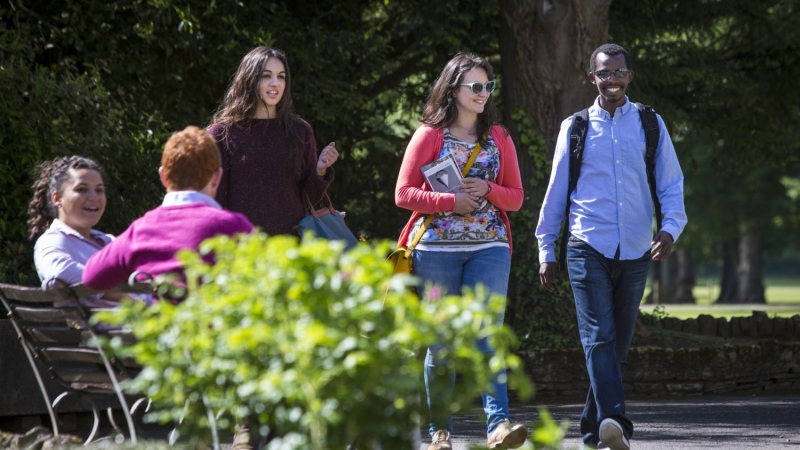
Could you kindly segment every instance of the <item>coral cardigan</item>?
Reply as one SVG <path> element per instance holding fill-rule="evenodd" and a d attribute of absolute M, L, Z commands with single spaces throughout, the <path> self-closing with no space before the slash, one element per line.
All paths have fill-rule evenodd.
<path fill-rule="evenodd" d="M 422 125 L 416 130 L 406 150 L 396 185 L 395 196 L 396 206 L 414 211 L 412 216 L 402 231 L 398 241 L 398 246 L 407 245 L 410 233 L 416 220 L 423 215 L 455 210 L 455 194 L 432 191 L 425 181 L 420 169 L 422 165 L 432 162 L 437 158 L 443 144 L 443 129 Z M 510 251 L 512 246 L 510 223 L 506 211 L 518 211 L 522 205 L 524 195 L 516 152 L 514 144 L 507 130 L 499 125 L 493 125 L 490 133 L 499 150 L 500 167 L 495 184 L 490 181 L 491 191 L 486 197 L 498 210 L 506 227 Z"/>

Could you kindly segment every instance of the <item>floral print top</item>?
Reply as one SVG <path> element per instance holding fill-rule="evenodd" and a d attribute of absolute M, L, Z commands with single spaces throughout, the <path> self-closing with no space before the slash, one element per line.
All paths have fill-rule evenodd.
<path fill-rule="evenodd" d="M 495 206 L 485 199 L 481 197 L 478 208 L 469 214 L 460 215 L 451 211 L 439 214 L 424 232 L 417 249 L 431 251 L 472 251 L 497 246 L 508 246 L 508 238 L 506 228 Z M 487 143 L 481 149 L 466 177 L 486 179 L 495 182 L 499 169 L 499 151 L 491 136 L 487 136 Z M 445 127 L 443 144 L 438 159 L 452 153 L 461 170 L 467 162 L 476 144 L 468 144 L 457 139 Z M 409 240 L 416 236 L 427 216 L 422 216 L 415 222 Z"/>

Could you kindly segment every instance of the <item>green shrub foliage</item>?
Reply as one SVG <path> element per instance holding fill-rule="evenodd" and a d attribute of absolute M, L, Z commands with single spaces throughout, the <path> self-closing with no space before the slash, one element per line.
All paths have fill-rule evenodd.
<path fill-rule="evenodd" d="M 452 402 L 452 411 L 467 409 L 481 390 L 488 389 L 491 374 L 504 364 L 509 368 L 509 385 L 524 397 L 532 393 L 517 356 L 509 352 L 517 342 L 511 329 L 493 322 L 504 306 L 501 296 L 487 298 L 480 290 L 461 296 L 446 296 L 422 302 L 407 288 L 416 280 L 408 276 L 394 276 L 385 256 L 391 248 L 388 242 L 373 244 L 362 243 L 346 254 L 338 243 L 308 238 L 301 243 L 293 237 L 256 234 L 234 239 L 222 236 L 204 242 L 200 254 L 215 252 L 216 265 L 204 264 L 199 253 L 184 252 L 179 256 L 186 265 L 190 282 L 188 299 L 176 306 L 164 300 L 149 308 L 129 303 L 102 320 L 124 323 L 134 331 L 139 343 L 127 348 L 112 340 L 113 351 L 135 357 L 146 368 L 127 388 L 150 397 L 157 405 L 159 420 L 178 420 L 188 407 L 185 423 L 195 436 L 209 436 L 206 406 L 221 416 L 217 426 L 230 431 L 236 423 L 247 423 L 253 432 L 270 435 L 269 448 L 345 448 L 357 439 L 365 449 L 379 440 L 383 448 L 409 448 L 410 430 L 416 430 L 422 413 L 422 356 L 429 345 L 442 341 L 451 349 L 450 362 L 460 376 Z M 489 335 L 497 353 L 490 361 L 474 347 L 476 339 Z"/>
<path fill-rule="evenodd" d="M 302 2 L 212 2 L 193 0 L 134 2 L 77 1 L 63 2 L 26 2 L 24 7 L 0 6 L 0 148 L 4 166 L 0 167 L 0 280 L 7 283 L 38 285 L 32 262 L 33 243 L 25 237 L 26 206 L 30 198 L 31 172 L 38 161 L 75 153 L 95 159 L 106 169 L 108 206 L 97 229 L 119 235 L 130 222 L 158 204 L 163 191 L 156 175 L 161 149 L 170 132 L 191 125 L 207 125 L 243 55 L 257 45 L 277 46 L 288 53 L 292 75 L 292 93 L 297 112 L 313 125 L 318 146 L 334 141 L 342 155 L 336 165 L 336 181 L 328 188 L 335 205 L 348 212 L 348 223 L 356 234 L 370 238 L 396 238 L 411 213 L 394 205 L 393 192 L 402 157 L 434 78 L 456 51 L 471 51 L 491 58 L 498 79 L 502 79 L 497 38 L 501 6 L 496 2 L 461 0 L 450 2 L 361 0 L 330 3 L 336 7 L 310 8 Z M 561 346 L 577 342 L 574 327 L 574 310 L 568 297 L 553 298 L 538 286 L 534 231 L 537 207 L 526 202 L 524 210 L 511 215 L 515 240 L 514 273 L 510 286 L 508 319 L 526 346 Z M 519 111 L 501 121 L 522 131 L 517 143 L 529 200 L 543 197 L 539 190 L 550 171 L 543 140 L 531 118 Z M 526 172 L 524 154 L 534 163 Z"/>
<path fill-rule="evenodd" d="M 538 132 L 533 119 L 522 110 L 516 110 L 512 118 L 519 125 L 518 155 L 526 155 L 532 164 L 532 170 L 523 179 L 527 205 L 509 216 L 514 234 L 514 250 L 511 281 L 509 288 L 509 310 L 507 320 L 521 339 L 521 345 L 525 348 L 579 348 L 580 342 L 575 323 L 576 313 L 571 289 L 565 268 L 560 269 L 554 292 L 548 292 L 541 284 L 539 275 L 538 244 L 535 234 L 541 202 L 544 197 L 551 168 L 543 136 Z M 531 199 L 538 199 L 534 204 Z"/>
<path fill-rule="evenodd" d="M 38 162 L 68 155 L 80 155 L 94 159 L 105 169 L 108 204 L 105 214 L 97 228 L 117 235 L 134 219 L 156 205 L 163 190 L 157 176 L 162 143 L 165 139 L 162 122 L 154 117 L 131 117 L 126 104 L 103 88 L 99 73 L 93 70 L 79 71 L 69 64 L 46 66 L 37 63 L 34 49 L 16 38 L 15 30 L 9 30 L 0 22 L 0 89 L 0 167 L 0 280 L 7 283 L 38 285 L 32 261 L 33 243 L 27 239 L 27 205 L 31 198 L 32 173 Z"/>

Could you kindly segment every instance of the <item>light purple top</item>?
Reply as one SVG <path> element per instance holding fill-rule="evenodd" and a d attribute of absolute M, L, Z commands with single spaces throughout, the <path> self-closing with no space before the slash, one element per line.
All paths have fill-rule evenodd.
<path fill-rule="evenodd" d="M 92 229 L 90 233 L 90 239 L 85 237 L 58 219 L 55 219 L 49 228 L 37 239 L 34 249 L 34 259 L 36 270 L 43 285 L 54 279 L 59 279 L 68 284 L 75 284 L 81 282 L 82 273 L 89 258 L 107 244 L 113 241 L 114 236 Z M 119 303 L 101 299 L 102 293 L 91 297 L 81 299 L 81 305 L 90 308 L 106 308 L 115 306 Z"/>

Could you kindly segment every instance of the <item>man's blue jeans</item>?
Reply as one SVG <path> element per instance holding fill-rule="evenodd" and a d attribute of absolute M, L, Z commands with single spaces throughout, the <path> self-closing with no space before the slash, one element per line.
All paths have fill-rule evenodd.
<path fill-rule="evenodd" d="M 584 443 L 596 445 L 599 438 L 599 423 L 606 418 L 612 418 L 618 421 L 623 428 L 625 436 L 630 438 L 633 432 L 633 423 L 625 416 L 625 401 L 622 376 L 627 364 L 627 355 L 632 340 L 639 307 L 642 298 L 650 263 L 650 252 L 635 260 L 619 260 L 619 249 L 614 259 L 607 258 L 579 239 L 570 236 L 567 253 L 567 265 L 576 305 L 578 326 L 591 384 L 580 422 L 580 428 Z"/>
<path fill-rule="evenodd" d="M 491 293 L 497 293 L 505 296 L 507 292 L 511 258 L 509 248 L 505 247 L 493 247 L 482 250 L 474 251 L 443 252 L 415 250 L 413 256 L 415 274 L 421 279 L 422 286 L 429 282 L 444 289 L 449 294 L 460 295 L 463 287 L 473 288 L 480 283 Z M 430 435 L 441 429 L 452 431 L 451 415 L 447 405 L 454 389 L 455 373 L 451 370 L 444 375 L 437 376 L 436 368 L 447 364 L 440 356 L 443 345 L 429 347 L 425 361 L 425 381 L 430 417 Z M 494 378 L 492 392 L 482 394 L 483 405 L 487 418 L 487 429 L 489 433 L 509 416 L 505 369 Z M 490 358 L 494 352 L 486 338 L 477 342 L 478 349 Z M 504 319 L 502 312 L 496 320 L 500 325 Z"/>

